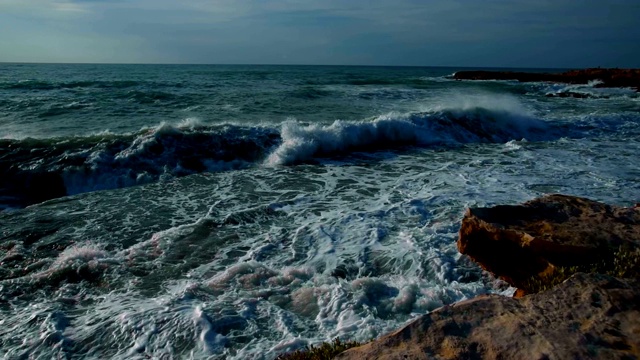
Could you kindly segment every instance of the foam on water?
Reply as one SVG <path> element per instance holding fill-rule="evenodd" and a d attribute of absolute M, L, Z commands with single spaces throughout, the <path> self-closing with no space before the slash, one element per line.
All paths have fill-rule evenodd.
<path fill-rule="evenodd" d="M 62 267 L 70 263 L 78 261 L 84 262 L 88 262 L 106 257 L 106 252 L 95 247 L 90 245 L 85 247 L 75 245 L 65 249 L 58 257 L 54 262 L 52 266 Z"/>
<path fill-rule="evenodd" d="M 47 296 L 19 293 L 16 282 L 3 282 L 1 294 L 12 294 L 11 309 L 2 321 L 7 332 L 0 333 L 5 356 L 83 356 L 109 358 L 175 357 L 247 359 L 273 359 L 277 354 L 338 337 L 364 341 L 395 329 L 416 316 L 446 304 L 491 291 L 504 292 L 455 250 L 456 231 L 464 206 L 520 202 L 544 191 L 558 191 L 590 196 L 615 203 L 638 193 L 637 172 L 620 151 L 619 144 L 587 139 L 559 139 L 552 144 L 521 141 L 499 144 L 474 145 L 446 151 L 405 154 L 364 165 L 263 168 L 184 178 L 171 184 L 170 192 L 164 183 L 120 190 L 120 195 L 97 193 L 57 205 L 39 206 L 13 216 L 68 217 L 87 217 L 73 232 L 64 232 L 42 240 L 52 244 L 68 236 L 74 239 L 93 238 L 92 244 L 71 246 L 48 256 L 37 275 L 58 267 L 76 270 L 93 262 L 106 266 L 93 277 L 44 277 L 39 286 Z M 118 227 L 117 237 L 129 238 L 118 251 L 103 250 L 116 234 L 99 230 Z M 150 233 L 145 224 L 163 224 L 168 214 L 175 214 L 177 222 Z M 33 247 L 15 248 L 15 256 L 32 257 Z M 624 145 L 629 153 L 639 150 L 637 142 Z M 28 297 L 35 306 L 25 307 L 22 299 Z M 554 173 L 553 181 L 542 174 Z"/>
<path fill-rule="evenodd" d="M 637 91 L 631 88 L 610 88 L 598 87 L 603 81 L 595 80 L 590 82 L 587 84 L 552 84 L 548 83 L 531 85 L 537 90 L 543 92 L 548 96 L 576 95 L 596 99 L 630 99 L 639 97 Z"/>
<path fill-rule="evenodd" d="M 279 130 L 267 124 L 252 126 L 225 124 L 210 126 L 195 118 L 188 118 L 177 124 L 162 123 L 131 134 L 118 134 L 103 132 L 86 137 L 12 140 L 0 140 L 0 147 L 6 150 L 8 159 L 0 165 L 4 183 L 0 182 L 0 198 L 8 198 L 5 208 L 14 208 L 58 197 L 94 191 L 127 187 L 172 179 L 196 173 L 228 171 L 263 165 L 271 167 L 321 161 L 365 152 L 371 154 L 387 150 L 402 151 L 417 147 L 437 147 L 489 142 L 505 143 L 512 140 L 549 141 L 564 137 L 594 136 L 593 129 L 607 130 L 596 122 L 619 124 L 618 118 L 637 118 L 637 105 L 627 101 L 621 105 L 619 113 L 603 114 L 593 105 L 593 115 L 573 114 L 573 107 L 557 109 L 554 116 L 534 110 L 538 103 L 526 103 L 513 95 L 495 94 L 480 91 L 464 92 L 448 90 L 440 92 L 430 101 L 420 106 L 422 111 L 403 113 L 394 112 L 359 121 L 340 120 L 309 123 L 291 119 L 281 124 Z M 567 101 L 558 103 L 563 107 Z"/>
<path fill-rule="evenodd" d="M 313 158 L 333 155 L 356 151 L 377 150 L 401 146 L 425 146 L 441 144 L 458 144 L 472 142 L 501 142 L 528 137 L 543 139 L 542 132 L 549 127 L 545 122 L 534 118 L 515 98 L 507 96 L 500 97 L 485 95 L 464 96 L 457 94 L 448 98 L 448 103 L 443 103 L 429 112 L 404 114 L 387 114 L 368 121 L 352 122 L 336 121 L 329 125 L 315 124 L 303 125 L 296 121 L 291 121 L 284 123 L 281 130 L 282 144 L 266 159 L 266 164 L 270 166 L 293 164 L 307 161 Z"/>
<path fill-rule="evenodd" d="M 61 331 L 66 348 L 53 348 L 41 342 L 11 346 L 11 356 L 29 351 L 35 354 L 72 353 L 100 357 L 175 356 L 245 358 L 272 358 L 275 354 L 339 336 L 364 340 L 393 329 L 417 314 L 447 303 L 488 291 L 480 282 L 458 282 L 460 275 L 451 264 L 458 263 L 448 236 L 456 230 L 450 227 L 431 228 L 428 241 L 420 235 L 420 228 L 405 228 L 404 212 L 423 225 L 432 211 L 419 201 L 381 192 L 397 181 L 372 169 L 327 168 L 322 174 L 292 173 L 288 170 L 258 169 L 237 173 L 221 174 L 200 186 L 187 186 L 199 199 L 212 205 L 200 218 L 147 235 L 122 251 L 108 252 L 101 249 L 112 235 L 95 233 L 96 245 L 69 247 L 54 257 L 46 268 L 70 267 L 77 270 L 81 264 L 105 264 L 109 269 L 81 281 L 92 281 L 78 288 L 73 277 L 41 283 L 44 287 L 60 293 L 43 302 L 44 314 L 59 312 L 69 319 L 73 330 Z M 133 224 L 115 220 L 124 215 L 122 202 L 118 201 L 109 210 L 107 193 L 96 193 L 88 198 L 102 203 L 101 219 L 94 220 L 73 236 L 85 236 L 112 221 L 138 227 L 150 221 L 146 216 L 162 216 L 156 212 L 141 215 Z M 140 193 L 176 207 L 184 205 L 179 199 L 184 190 L 174 189 L 176 199 L 151 196 L 156 191 L 165 192 L 159 183 L 156 187 L 126 189 L 125 193 Z M 134 197 L 124 197 L 125 206 L 139 206 Z M 87 303 L 91 311 L 78 313 L 77 303 Z M 92 282 L 107 288 L 87 287 L 88 294 L 80 290 Z M 56 297 L 64 294 L 67 300 L 61 308 Z M 255 189 L 245 195 L 238 189 L 246 186 Z M 210 192 L 212 181 L 220 186 L 214 194 Z M 27 335 L 31 328 L 16 324 Z M 10 283 L 4 291 L 17 290 Z M 251 203 L 246 200 L 262 193 Z"/>
<path fill-rule="evenodd" d="M 0 158 L 0 166 L 19 164 L 20 171 L 53 171 L 81 192 L 136 183 L 140 186 L 66 196 L 0 215 L 0 358 L 109 358 L 274 359 L 278 354 L 336 338 L 365 341 L 397 329 L 409 321 L 440 306 L 486 293 L 510 294 L 513 290 L 490 276 L 457 251 L 455 242 L 465 207 L 520 203 L 545 193 L 561 192 L 621 205 L 633 205 L 640 191 L 637 155 L 640 151 L 640 120 L 637 100 L 624 98 L 587 100 L 547 98 L 536 84 L 422 81 L 414 68 L 398 79 L 385 79 L 386 70 L 348 69 L 323 69 L 313 79 L 313 88 L 307 88 L 306 78 L 291 77 L 304 88 L 273 82 L 229 99 L 226 86 L 213 98 L 219 108 L 232 103 L 241 115 L 281 106 L 275 94 L 294 94 L 287 104 L 304 97 L 305 107 L 278 108 L 281 119 L 231 124 L 209 119 L 151 126 L 126 134 L 115 132 L 89 136 L 0 141 L 14 158 Z M 346 101 L 351 109 L 383 103 L 383 107 L 339 121 L 325 109 L 339 106 Z M 217 77 L 246 86 L 242 79 L 276 77 L 281 68 L 229 78 L 221 71 Z M 229 163 L 240 158 L 245 162 L 233 170 L 217 172 L 215 162 Z M 31 91 L 55 97 L 59 89 L 45 90 L 48 84 L 29 84 Z M 126 91 L 118 94 L 136 105 L 147 97 Z M 39 182 L 50 187 L 56 183 L 46 176 Z M 207 96 L 219 89 L 206 82 Z M 325 108 L 311 121 L 303 116 Z M 188 79 L 195 82 L 211 77 L 198 75 Z M 85 84 L 81 88 L 96 89 L 100 84 Z M 163 105 L 152 101 L 144 110 Z M 331 92 L 316 91 L 326 83 Z M 302 119 L 284 121 L 290 114 Z M 182 162 L 194 155 L 191 165 Z"/>
<path fill-rule="evenodd" d="M 200 125 L 196 119 L 182 121 L 178 126 L 163 123 L 154 128 L 145 129 L 137 133 L 121 135 L 106 133 L 83 137 L 13 140 L 0 141 L 0 150 L 6 153 L 6 160 L 0 163 L 0 196 L 6 193 L 26 205 L 58 197 L 94 191 L 127 187 L 165 180 L 196 173 L 225 171 L 248 167 L 264 157 L 266 152 L 278 141 L 277 131 L 267 128 L 226 125 L 210 127 Z"/>
<path fill-rule="evenodd" d="M 508 114 L 520 119 L 529 118 L 535 118 L 532 109 L 526 106 L 524 102 L 516 97 L 510 94 L 493 93 L 478 91 L 471 92 L 449 91 L 440 96 L 434 104 L 430 106 L 430 109 L 437 111 L 468 112 L 472 112 L 478 109 L 485 109 L 499 113 Z"/>

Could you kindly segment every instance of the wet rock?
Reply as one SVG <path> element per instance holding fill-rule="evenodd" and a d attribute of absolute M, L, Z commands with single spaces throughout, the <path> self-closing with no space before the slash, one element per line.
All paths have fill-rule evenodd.
<path fill-rule="evenodd" d="M 617 279 L 608 275 L 579 273 L 574 275 L 562 284 L 549 291 L 517 299 L 496 295 L 483 296 L 441 308 L 419 318 L 403 328 L 365 345 L 351 349 L 337 356 L 336 359 L 585 359 L 589 358 L 616 359 L 634 359 L 640 355 L 640 281 L 633 279 Z"/>
<path fill-rule="evenodd" d="M 515 206 L 497 206 L 490 208 L 468 209 L 461 224 L 458 248 L 460 252 L 467 255 L 484 268 L 512 285 L 528 292 L 532 281 L 543 281 L 554 274 L 567 269 L 586 271 L 590 268 L 608 270 L 607 266 L 617 260 L 616 256 L 621 252 L 634 253 L 640 246 L 640 208 L 627 208 L 611 206 L 583 198 L 560 195 L 549 195 Z"/>
<path fill-rule="evenodd" d="M 519 205 L 469 209 L 462 222 L 458 244 L 459 250 L 486 269 L 513 285 L 521 287 L 518 298 L 495 295 L 486 295 L 441 308 L 419 318 L 403 328 L 364 345 L 341 353 L 336 359 L 581 359 L 589 358 L 618 359 L 634 359 L 640 357 L 640 226 L 640 206 L 628 208 L 611 206 L 583 198 L 560 195 L 549 195 Z M 566 281 L 548 287 L 544 292 L 532 293 L 529 286 L 531 279 L 548 280 L 550 273 Z"/>

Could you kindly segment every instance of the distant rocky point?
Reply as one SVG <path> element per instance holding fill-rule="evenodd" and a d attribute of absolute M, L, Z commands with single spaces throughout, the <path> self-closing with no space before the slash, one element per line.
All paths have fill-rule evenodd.
<path fill-rule="evenodd" d="M 590 69 L 573 70 L 561 73 L 543 73 L 527 72 L 505 71 L 486 71 L 482 70 L 472 71 L 458 71 L 452 77 L 457 80 L 514 80 L 522 82 L 550 82 L 574 84 L 586 84 L 596 81 L 595 87 L 625 87 L 634 88 L 640 92 L 640 69 L 595 68 L 589 68 Z"/>

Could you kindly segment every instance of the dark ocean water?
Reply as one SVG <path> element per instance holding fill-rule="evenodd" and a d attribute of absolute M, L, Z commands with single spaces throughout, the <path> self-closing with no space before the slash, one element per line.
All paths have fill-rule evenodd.
<path fill-rule="evenodd" d="M 640 96 L 629 89 L 602 89 L 587 85 L 450 80 L 454 68 L 271 66 L 94 65 L 0 64 L 0 326 L 0 356 L 7 358 L 274 358 L 277 354 L 337 337 L 364 341 L 395 329 L 413 318 L 441 306 L 484 293 L 507 291 L 456 252 L 455 241 L 464 207 L 520 202 L 547 193 L 562 192 L 626 206 L 640 201 Z M 587 98 L 556 97 L 564 93 L 579 93 Z"/>

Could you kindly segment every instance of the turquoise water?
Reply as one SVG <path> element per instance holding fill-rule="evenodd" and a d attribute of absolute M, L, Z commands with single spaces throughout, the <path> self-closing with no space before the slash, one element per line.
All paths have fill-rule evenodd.
<path fill-rule="evenodd" d="M 434 308 L 485 293 L 510 291 L 458 254 L 454 244 L 465 207 L 521 202 L 546 193 L 560 192 L 628 206 L 640 198 L 640 96 L 632 90 L 538 83 L 453 81 L 447 77 L 458 69 L 363 67 L 90 65 L 0 64 L 0 237 L 0 355 L 9 358 L 273 358 L 280 353 L 337 337 L 365 341 L 389 331 Z M 588 98 L 554 97 L 563 91 L 587 94 Z"/>

